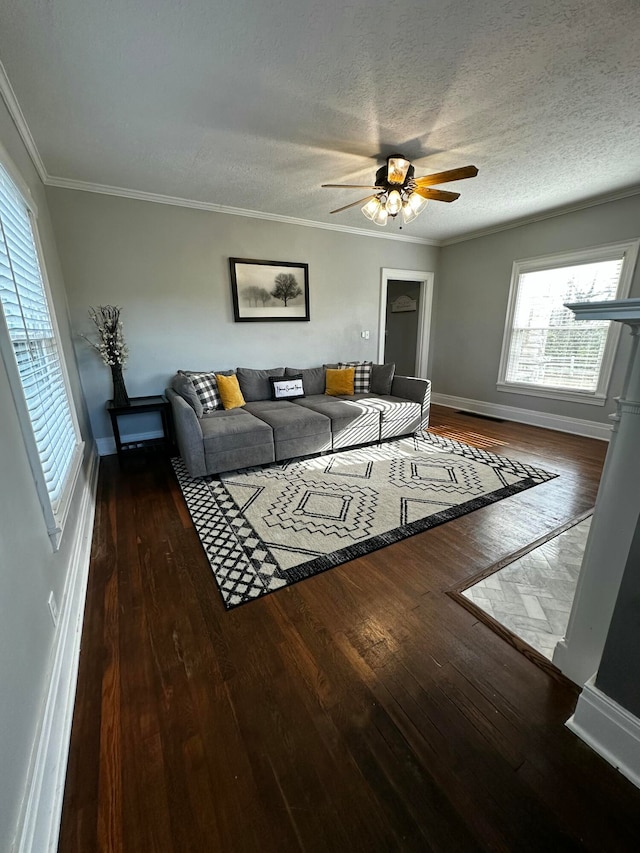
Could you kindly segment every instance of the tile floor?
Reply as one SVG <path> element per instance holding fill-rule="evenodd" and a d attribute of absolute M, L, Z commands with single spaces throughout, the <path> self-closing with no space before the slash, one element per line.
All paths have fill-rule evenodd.
<path fill-rule="evenodd" d="M 551 659 L 557 642 L 564 637 L 591 520 L 590 516 L 462 592 L 464 596 L 542 654 Z"/>

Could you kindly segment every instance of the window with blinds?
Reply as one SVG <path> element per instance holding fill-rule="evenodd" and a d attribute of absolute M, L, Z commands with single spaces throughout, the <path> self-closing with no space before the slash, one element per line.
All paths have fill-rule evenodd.
<path fill-rule="evenodd" d="M 637 243 L 599 248 L 552 258 L 515 262 L 514 267 L 498 385 L 498 389 L 604 404 L 619 329 L 612 329 L 609 321 L 578 321 L 564 303 L 597 302 L 622 298 L 627 295 L 637 252 Z"/>
<path fill-rule="evenodd" d="M 0 164 L 0 301 L 4 328 L 0 327 L 2 349 L 18 410 L 20 416 L 31 463 L 50 534 L 55 545 L 61 532 L 67 507 L 65 501 L 74 472 L 74 461 L 78 461 L 80 444 L 78 431 L 72 410 L 52 313 L 49 304 L 39 259 L 32 215 L 22 195 L 4 167 Z"/>

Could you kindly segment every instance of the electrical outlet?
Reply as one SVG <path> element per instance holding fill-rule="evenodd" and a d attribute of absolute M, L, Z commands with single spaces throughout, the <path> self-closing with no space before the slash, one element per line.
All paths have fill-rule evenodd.
<path fill-rule="evenodd" d="M 369 330 L 364 330 L 362 331 L 361 332 L 361 338 L 366 339 L 368 340 L 370 335 Z"/>
<path fill-rule="evenodd" d="M 364 334 L 365 339 L 369 340 L 370 334 L 369 330 L 366 330 Z"/>
<path fill-rule="evenodd" d="M 53 591 L 51 591 L 48 600 L 48 604 L 51 616 L 54 626 L 57 626 L 58 618 L 58 608 L 56 600 Z"/>

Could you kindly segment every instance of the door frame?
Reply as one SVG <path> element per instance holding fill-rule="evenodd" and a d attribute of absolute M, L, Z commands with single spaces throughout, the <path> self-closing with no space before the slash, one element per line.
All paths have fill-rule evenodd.
<path fill-rule="evenodd" d="M 381 268 L 380 307 L 378 338 L 378 362 L 383 364 L 386 339 L 386 309 L 388 285 L 388 280 L 417 281 L 420 285 L 420 316 L 418 320 L 418 329 L 416 347 L 416 355 L 415 376 L 427 379 L 429 350 L 434 283 L 434 272 L 387 268 Z"/>

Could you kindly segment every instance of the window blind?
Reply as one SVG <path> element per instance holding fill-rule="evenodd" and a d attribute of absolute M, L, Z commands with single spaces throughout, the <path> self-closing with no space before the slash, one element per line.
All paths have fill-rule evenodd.
<path fill-rule="evenodd" d="M 55 516 L 68 478 L 77 441 L 59 350 L 40 267 L 30 212 L 17 188 L 4 168 L 0 165 L 0 300 L 22 387 L 51 508 Z"/>
<path fill-rule="evenodd" d="M 610 321 L 579 321 L 563 303 L 598 301 L 616 298 L 624 257 L 616 259 L 523 273 L 518 277 L 517 294 L 505 378 L 507 382 L 522 383 L 545 387 L 593 392 L 597 390 Z"/>

